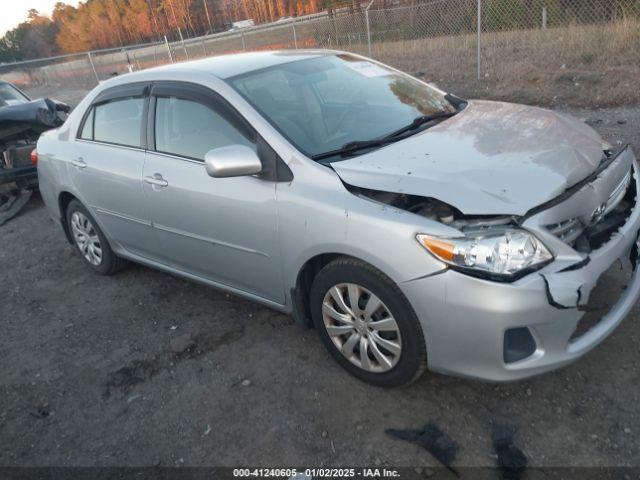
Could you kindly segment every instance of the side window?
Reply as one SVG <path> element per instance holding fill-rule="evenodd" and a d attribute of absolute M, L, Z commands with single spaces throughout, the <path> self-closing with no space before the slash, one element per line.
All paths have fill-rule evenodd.
<path fill-rule="evenodd" d="M 254 142 L 243 135 L 240 131 L 214 110 L 198 102 L 174 97 L 158 97 L 156 102 L 155 125 L 156 151 L 202 160 L 207 152 L 212 149 L 235 144 L 244 145 L 256 150 L 256 146 Z"/>
<path fill-rule="evenodd" d="M 90 113 L 86 116 L 85 121 L 80 135 L 80 139 L 93 140 L 93 136 L 94 116 L 95 109 L 96 108 L 92 107 Z"/>
<path fill-rule="evenodd" d="M 127 146 L 140 147 L 141 131 L 141 125 L 143 110 L 144 98 L 128 98 L 126 99 L 120 99 L 97 105 L 94 108 L 94 130 L 93 134 L 95 140 Z"/>

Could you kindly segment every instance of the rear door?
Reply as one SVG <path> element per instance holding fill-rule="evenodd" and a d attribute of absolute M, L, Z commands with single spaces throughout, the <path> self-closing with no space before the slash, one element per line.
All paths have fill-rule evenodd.
<path fill-rule="evenodd" d="M 138 83 L 115 87 L 100 94 L 86 113 L 77 135 L 74 157 L 70 159 L 70 177 L 81 199 L 95 216 L 107 235 L 131 252 L 145 256 L 146 247 L 154 237 L 143 196 L 142 181 L 146 142 L 146 112 L 148 108 L 148 84 Z"/>
<path fill-rule="evenodd" d="M 227 178 L 212 178 L 206 172 L 203 159 L 206 152 L 215 148 L 238 144 L 257 150 L 255 132 L 237 112 L 217 94 L 205 87 L 179 82 L 153 84 L 149 109 L 148 150 L 143 175 L 145 197 L 158 241 L 150 246 L 163 263 L 186 272 L 280 303 L 284 303 L 284 297 L 277 234 L 275 183 L 255 176 Z"/>

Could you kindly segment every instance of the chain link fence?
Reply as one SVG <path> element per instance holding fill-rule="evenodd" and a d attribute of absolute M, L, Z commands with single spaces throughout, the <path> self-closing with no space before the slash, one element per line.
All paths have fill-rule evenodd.
<path fill-rule="evenodd" d="M 155 43 L 0 65 L 0 77 L 40 95 L 56 96 L 64 89 L 85 93 L 99 82 L 113 76 L 153 66 L 228 53 L 257 50 L 323 48 L 344 50 L 367 55 L 437 83 L 448 90 L 464 94 L 547 103 L 552 103 L 558 98 L 569 103 L 614 104 L 640 101 L 637 81 L 640 76 L 640 0 L 434 0 L 419 3 L 382 8 L 372 4 L 357 10 L 343 9 L 330 15 L 326 12 L 267 24 L 248 29 L 205 36 L 177 42 L 162 41 Z"/>

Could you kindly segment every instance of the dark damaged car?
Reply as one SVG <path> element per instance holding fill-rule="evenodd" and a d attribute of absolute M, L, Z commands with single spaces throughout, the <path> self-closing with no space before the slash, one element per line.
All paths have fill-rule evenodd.
<path fill-rule="evenodd" d="M 0 81 L 0 225 L 15 215 L 29 199 L 32 191 L 37 188 L 37 156 L 35 148 L 38 137 L 42 132 L 62 125 L 64 115 L 70 110 L 65 104 L 49 99 L 32 100 L 22 91 L 8 82 Z"/>

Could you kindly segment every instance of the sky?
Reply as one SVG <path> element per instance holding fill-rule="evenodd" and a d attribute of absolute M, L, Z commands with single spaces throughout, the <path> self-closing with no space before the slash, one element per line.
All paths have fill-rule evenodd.
<path fill-rule="evenodd" d="M 2 36 L 8 31 L 27 19 L 27 13 L 29 9 L 34 8 L 42 14 L 51 15 L 55 4 L 62 0 L 0 0 L 2 4 L 0 7 L 0 36 Z M 63 2 L 75 6 L 79 3 L 78 0 L 63 0 Z"/>

